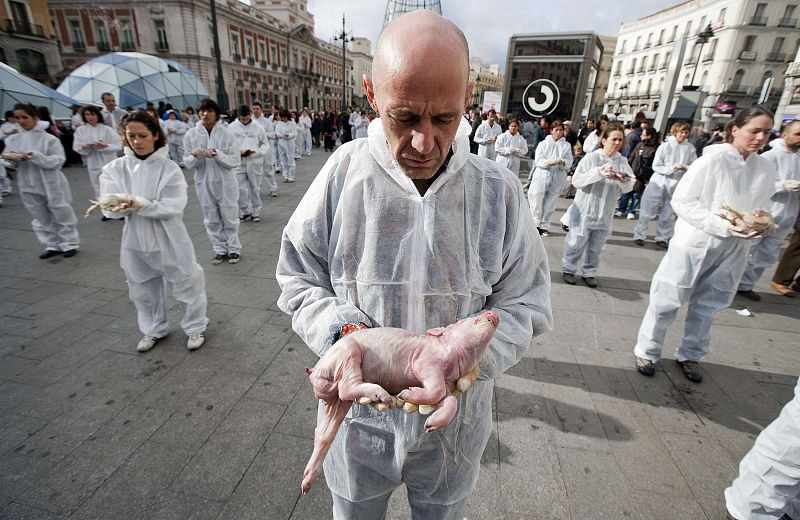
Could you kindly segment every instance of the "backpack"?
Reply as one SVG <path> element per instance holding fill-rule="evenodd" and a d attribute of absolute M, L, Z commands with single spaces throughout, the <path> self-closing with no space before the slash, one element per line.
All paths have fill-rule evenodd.
<path fill-rule="evenodd" d="M 645 154 L 645 147 L 641 146 L 637 146 L 636 155 L 632 164 L 632 169 L 637 180 L 644 182 L 649 181 L 653 173 L 653 167 L 654 154 Z"/>

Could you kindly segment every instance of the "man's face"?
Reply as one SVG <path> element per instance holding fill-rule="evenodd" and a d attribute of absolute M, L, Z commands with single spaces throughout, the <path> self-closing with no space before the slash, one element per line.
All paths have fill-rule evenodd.
<path fill-rule="evenodd" d="M 551 129 L 551 134 L 554 140 L 557 141 L 561 139 L 564 135 L 564 130 L 563 126 L 556 126 Z"/>
<path fill-rule="evenodd" d="M 512 135 L 516 135 L 518 131 L 518 123 L 516 122 L 512 122 L 511 124 L 510 122 L 508 129 L 511 134 Z"/>
<path fill-rule="evenodd" d="M 239 118 L 240 122 L 244 125 L 246 125 L 250 124 L 251 120 L 251 115 L 249 114 L 247 115 L 240 115 Z"/>
<path fill-rule="evenodd" d="M 493 113 L 489 113 L 487 119 L 490 125 L 493 125 L 496 120 L 496 115 Z"/>
<path fill-rule="evenodd" d="M 791 125 L 783 131 L 782 137 L 784 141 L 784 144 L 789 151 L 796 152 L 800 149 L 800 124 L 796 123 Z"/>
<path fill-rule="evenodd" d="M 643 131 L 650 128 L 649 122 L 644 121 L 641 123 L 641 127 L 642 131 Z"/>
<path fill-rule="evenodd" d="M 206 109 L 201 109 L 198 113 L 199 117 L 203 124 L 207 126 L 213 126 L 216 122 L 216 113 L 214 110 Z"/>
<path fill-rule="evenodd" d="M 102 101 L 106 108 L 109 112 L 112 112 L 116 107 L 115 97 L 110 94 L 106 94 L 108 95 L 103 96 Z"/>
<path fill-rule="evenodd" d="M 422 66 L 413 66 L 393 74 L 389 71 L 383 73 L 376 84 L 369 80 L 365 81 L 367 96 L 374 110 L 382 115 L 383 124 L 386 140 L 393 157 L 407 176 L 412 179 L 428 179 L 434 176 L 448 155 L 471 91 L 466 82 L 466 70 L 458 63 L 439 68 L 435 73 Z"/>
<path fill-rule="evenodd" d="M 595 128 L 595 124 L 593 120 L 588 120 L 586 123 L 587 128 L 589 129 L 593 129 Z"/>
<path fill-rule="evenodd" d="M 262 107 L 258 105 L 254 105 L 252 108 L 252 112 L 254 117 L 258 118 L 262 117 L 263 113 Z"/>

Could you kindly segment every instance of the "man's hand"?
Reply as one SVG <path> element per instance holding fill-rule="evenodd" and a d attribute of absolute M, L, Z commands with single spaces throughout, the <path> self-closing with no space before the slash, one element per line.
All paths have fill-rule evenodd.
<path fill-rule="evenodd" d="M 33 153 L 27 152 L 19 152 L 10 151 L 2 153 L 2 158 L 7 160 L 14 161 L 20 161 L 25 160 L 31 157 Z"/>

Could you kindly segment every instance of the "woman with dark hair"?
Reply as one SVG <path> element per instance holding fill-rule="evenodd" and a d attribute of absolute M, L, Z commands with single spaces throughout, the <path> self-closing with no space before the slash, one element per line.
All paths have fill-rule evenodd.
<path fill-rule="evenodd" d="M 296 139 L 298 131 L 295 123 L 292 119 L 289 111 L 285 109 L 281 109 L 279 113 L 280 120 L 275 125 L 275 133 L 278 140 L 278 156 L 279 168 L 282 173 L 284 178 L 284 182 L 294 182 L 295 178 L 295 149 Z"/>
<path fill-rule="evenodd" d="M 208 319 L 206 315 L 207 303 L 203 270 L 196 260 L 193 245 L 182 220 L 183 212 L 187 202 L 187 185 L 181 170 L 168 156 L 165 137 L 159 123 L 144 111 L 137 111 L 125 117 L 121 124 L 126 155 L 112 161 L 103 168 L 100 178 L 101 193 L 117 195 L 121 201 L 117 211 L 104 210 L 105 216 L 118 218 L 121 213 L 125 218 L 120 253 L 120 263 L 126 275 L 130 297 L 137 309 L 139 327 L 143 335 L 137 346 L 137 351 L 145 352 L 151 349 L 158 340 L 169 334 L 167 293 L 170 288 L 182 311 L 181 327 L 188 337 L 187 348 L 192 351 L 202 346 Z"/>
<path fill-rule="evenodd" d="M 17 104 L 14 108 L 14 115 L 20 131 L 5 138 L 5 149 L 1 157 L 13 164 L 17 173 L 18 187 L 22 201 L 34 219 L 32 225 L 36 236 L 47 249 L 38 256 L 44 259 L 63 254 L 65 258 L 75 256 L 79 245 L 79 236 L 77 228 L 77 218 L 70 204 L 72 200 L 70 186 L 61 169 L 65 159 L 64 149 L 58 138 L 45 132 L 50 125 L 50 121 L 40 121 L 35 108 L 31 105 Z"/>
<path fill-rule="evenodd" d="M 593 152 L 600 144 L 602 137 L 609 125 L 609 119 L 607 115 L 603 114 L 596 119 L 595 126 L 595 130 L 587 136 L 583 143 L 583 150 L 587 155 Z"/>
<path fill-rule="evenodd" d="M 732 302 L 746 265 L 752 239 L 763 235 L 738 218 L 732 223 L 718 215 L 723 204 L 743 214 L 763 215 L 775 190 L 777 173 L 771 162 L 756 153 L 768 138 L 773 122 L 772 112 L 758 105 L 742 111 L 734 118 L 731 130 L 733 143 L 723 145 L 714 153 L 697 159 L 678 183 L 671 200 L 671 205 L 678 218 L 669 248 L 652 279 L 649 304 L 640 327 L 634 352 L 638 371 L 647 377 L 655 374 L 655 363 L 660 359 L 666 332 L 681 306 L 688 302 L 683 339 L 676 353 L 676 359 L 687 379 L 698 384 L 703 379 L 698 362 L 709 352 L 709 332 L 716 314 Z"/>
<path fill-rule="evenodd" d="M 81 115 L 84 124 L 77 128 L 74 135 L 73 150 L 81 155 L 85 162 L 88 172 L 95 199 L 100 198 L 100 188 L 99 179 L 103 166 L 117 158 L 117 153 L 122 150 L 122 144 L 119 136 L 115 130 L 103 123 L 101 111 L 97 107 L 89 105 L 82 108 Z M 109 220 L 104 214 L 103 220 Z"/>

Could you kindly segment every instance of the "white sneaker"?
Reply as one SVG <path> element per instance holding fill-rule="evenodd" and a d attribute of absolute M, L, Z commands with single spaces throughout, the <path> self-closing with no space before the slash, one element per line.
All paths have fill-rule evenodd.
<path fill-rule="evenodd" d="M 193 351 L 199 349 L 204 343 L 205 339 L 203 333 L 195 333 L 188 336 L 187 345 L 186 345 L 188 350 Z"/>
<path fill-rule="evenodd" d="M 614 214 L 615 217 L 622 217 L 624 216 L 623 212 L 619 211 L 615 211 Z"/>
<path fill-rule="evenodd" d="M 155 344 L 160 338 L 153 336 L 144 336 L 137 344 L 136 350 L 141 353 L 146 352 L 153 348 Z"/>
<path fill-rule="evenodd" d="M 633 213 L 628 213 L 627 216 L 627 220 L 634 220 L 636 219 L 636 215 Z"/>
<path fill-rule="evenodd" d="M 272 197 L 277 197 L 278 195 L 276 191 L 272 191 L 268 194 Z"/>

